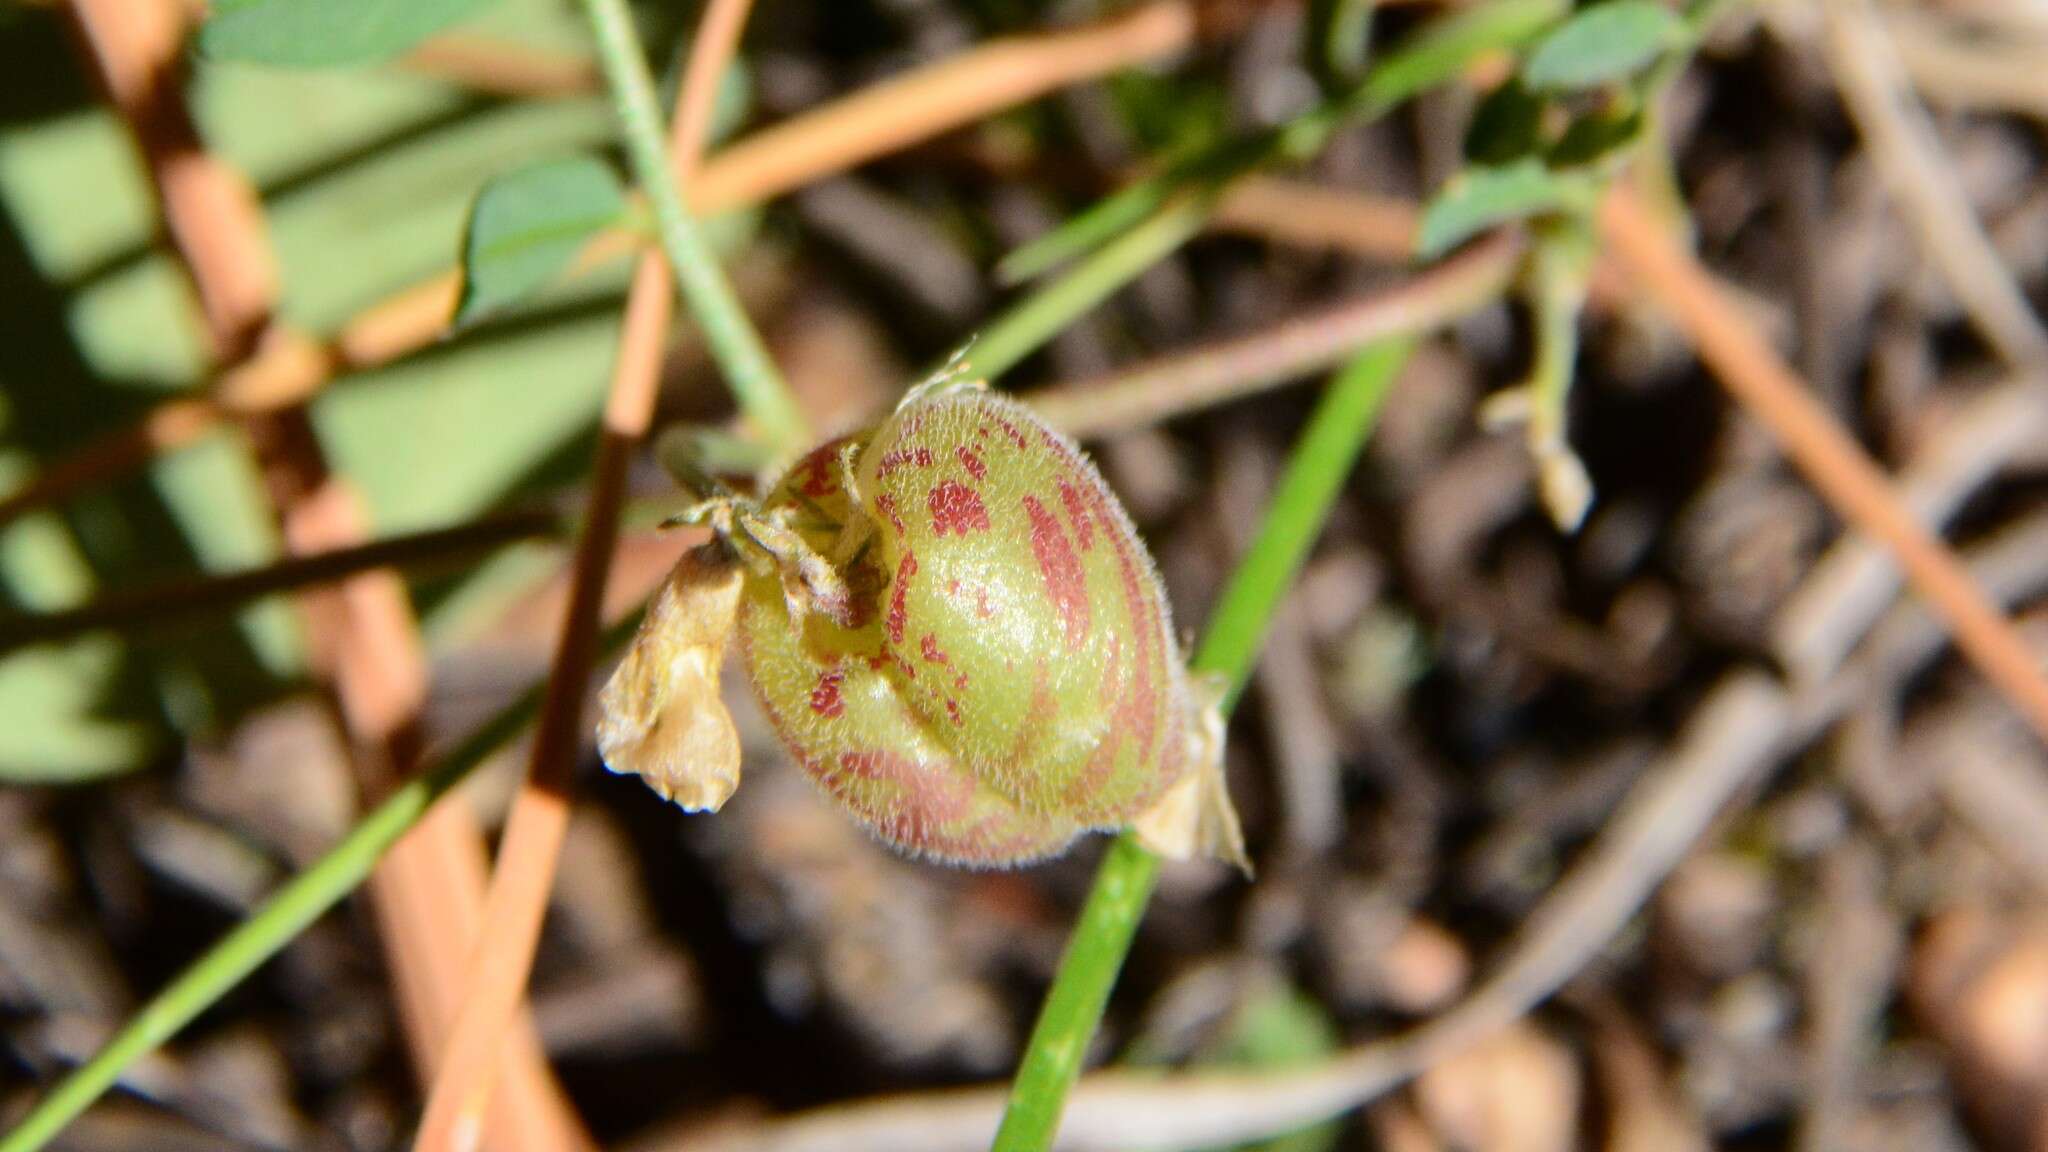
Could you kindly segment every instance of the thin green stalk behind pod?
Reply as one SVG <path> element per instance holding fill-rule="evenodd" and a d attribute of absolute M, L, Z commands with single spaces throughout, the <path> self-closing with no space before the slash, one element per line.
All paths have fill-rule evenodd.
<path fill-rule="evenodd" d="M 1331 383 L 1288 461 L 1260 530 L 1221 596 L 1190 666 L 1191 672 L 1213 674 L 1222 680 L 1225 712 L 1242 692 L 1275 609 L 1294 579 L 1364 445 L 1382 401 L 1413 346 L 1406 338 L 1378 343 L 1357 356 Z M 995 1152 L 1038 1152 L 1051 1146 L 1065 1105 L 1157 877 L 1159 859 L 1128 834 L 1117 841 L 1103 861 L 1024 1054 L 994 1146 Z"/>

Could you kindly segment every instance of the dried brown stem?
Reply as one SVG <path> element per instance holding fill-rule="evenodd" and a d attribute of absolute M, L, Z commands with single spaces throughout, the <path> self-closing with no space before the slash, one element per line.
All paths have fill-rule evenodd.
<path fill-rule="evenodd" d="M 1900 498 L 1915 516 L 1938 526 L 1953 517 L 1965 500 L 2004 469 L 2016 455 L 2039 443 L 2048 426 L 2048 392 L 2039 376 L 2026 375 L 2000 385 L 1971 400 L 1909 461 L 1896 480 Z M 1900 581 L 1897 565 L 1881 544 L 1858 534 L 1838 540 L 1807 575 L 1796 596 L 1779 611 L 1771 632 L 1771 648 L 1795 679 L 1808 682 L 1825 680 L 1895 598 Z"/>
<path fill-rule="evenodd" d="M 363 536 L 364 517 L 357 494 L 329 471 L 301 401 L 325 375 L 325 358 L 273 316 L 277 274 L 257 196 L 244 176 L 206 151 L 183 100 L 182 65 L 188 7 L 177 0 L 73 0 L 72 10 L 100 79 L 136 137 L 157 193 L 168 232 L 200 301 L 209 353 L 226 369 L 212 409 L 183 401 L 126 443 L 135 447 L 199 434 L 204 420 L 246 399 L 260 407 L 243 418 L 288 550 L 303 553 L 350 545 Z M 418 717 L 428 678 L 424 655 L 403 584 L 394 572 L 378 569 L 299 597 L 315 673 L 329 683 L 363 785 L 380 789 L 413 767 L 419 752 Z M 439 1024 L 425 1008 L 433 993 L 458 977 L 448 959 L 462 950 L 459 914 L 465 893 L 473 905 L 481 886 L 463 889 L 438 857 L 476 852 L 482 842 L 452 805 L 448 816 L 424 825 L 387 855 L 372 882 L 402 997 L 414 1009 L 406 1019 L 418 1052 Z M 579 1147 L 586 1143 L 542 1063 L 529 1027 L 500 1056 L 529 1091 L 520 1106 L 493 1119 L 506 1148 Z M 119 462 L 122 452 L 102 452 L 95 459 Z"/>
<path fill-rule="evenodd" d="M 1632 278 L 1665 308 L 1722 384 L 1776 435 L 1794 462 L 1847 522 L 1891 548 L 1914 587 L 1952 629 L 1958 647 L 2013 704 L 2039 735 L 2048 740 L 2048 685 L 2026 644 L 1953 553 L 1912 514 L 1874 463 L 1805 388 L 1697 261 L 1658 226 L 1625 189 L 1616 189 L 1602 201 L 1598 222 L 1611 252 Z"/>
<path fill-rule="evenodd" d="M 1969 36 L 1959 29 L 1951 17 L 1913 9 L 1888 11 L 1884 21 L 1912 84 L 1934 102 L 1948 108 L 2019 112 L 2048 118 L 2048 36 L 2017 33 L 2007 37 Z"/>
<path fill-rule="evenodd" d="M 1278 177 L 1253 175 L 1234 182 L 1217 204 L 1207 225 L 1217 231 L 1243 234 L 1304 248 L 1327 248 L 1374 261 L 1405 261 L 1413 256 L 1420 211 L 1410 202 Z"/>
<path fill-rule="evenodd" d="M 1157 0 L 1145 7 L 1084 27 L 996 41 L 884 82 L 749 136 L 709 159 L 691 188 L 691 205 L 702 215 L 755 204 L 1075 83 L 1175 55 L 1193 45 L 1207 13 L 1189 0 Z M 212 395 L 170 401 L 143 423 L 173 426 L 176 436 L 158 439 L 139 429 L 122 429 L 49 466 L 28 487 L 0 501 L 0 525 L 129 473 L 160 453 L 191 443 L 229 417 L 229 408 Z M 460 270 L 450 269 L 424 279 L 365 310 L 335 335 L 328 350 L 336 369 L 363 369 L 391 362 L 430 345 L 445 332 L 460 289 Z M 1237 7 L 1217 6 L 1216 27 L 1227 27 Z"/>
<path fill-rule="evenodd" d="M 1165 356 L 1100 378 L 1041 390 L 1027 399 L 1050 422 L 1079 438 L 1156 423 L 1186 412 L 1241 398 L 1342 361 L 1363 344 L 1389 335 L 1418 333 L 1442 326 L 1499 296 L 1514 271 L 1520 246 L 1517 237 L 1504 231 L 1483 240 L 1398 287 L 1277 324 L 1272 329 L 1182 353 Z"/>
<path fill-rule="evenodd" d="M 1925 113 L 1911 97 L 1895 47 L 1869 0 L 1825 0 L 1823 48 L 1844 100 L 1885 183 L 1918 236 L 1924 253 L 1947 283 L 1980 334 L 2010 363 L 2029 364 L 2048 359 L 2048 329 L 2044 329 L 1973 215 L 1954 169 Z"/>
<path fill-rule="evenodd" d="M 260 597 L 338 583 L 370 570 L 448 564 L 519 540 L 553 537 L 564 533 L 564 517 L 539 509 L 507 513 L 464 524 L 288 557 L 263 567 L 225 574 L 175 578 L 156 585 L 114 591 L 73 609 L 51 613 L 0 617 L 0 655 L 27 645 L 55 642 L 89 632 L 155 629 L 234 610 Z"/>
<path fill-rule="evenodd" d="M 1088 27 L 993 41 L 958 56 L 875 85 L 806 116 L 766 129 L 726 149 L 703 171 L 691 194 L 693 208 L 706 214 L 761 197 L 764 189 L 786 190 L 931 137 L 1066 86 L 1137 64 L 1170 56 L 1192 45 L 1199 25 L 1196 3 L 1160 1 Z"/>
<path fill-rule="evenodd" d="M 416 46 L 397 61 L 398 66 L 412 73 L 451 83 L 483 95 L 508 98 L 555 98 L 596 93 L 601 87 L 601 73 L 594 58 L 540 49 L 472 35 L 453 33 L 436 36 Z"/>
<path fill-rule="evenodd" d="M 595 660 L 598 620 L 618 534 L 628 466 L 651 421 L 674 300 L 670 269 L 658 248 L 640 255 L 631 285 L 592 481 L 587 518 L 577 546 L 569 601 L 537 726 L 526 779 L 513 802 L 490 889 L 483 929 L 471 962 L 471 987 L 432 1090 L 414 1147 L 422 1152 L 470 1152 L 492 1093 L 498 1048 L 520 1009 L 569 817 L 574 765 L 581 746 L 585 696 Z M 685 189 L 709 131 L 720 79 L 736 52 L 753 0 L 710 0 L 692 43 L 668 144 Z"/>

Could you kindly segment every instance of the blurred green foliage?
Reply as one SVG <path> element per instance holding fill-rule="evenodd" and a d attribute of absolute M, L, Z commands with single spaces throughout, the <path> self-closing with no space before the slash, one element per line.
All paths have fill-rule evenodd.
<path fill-rule="evenodd" d="M 1544 37 L 1532 50 L 1522 70 L 1522 79 L 1533 90 L 1551 92 L 1583 90 L 1619 81 L 1643 69 L 1664 52 L 1680 45 L 1687 33 L 1686 24 L 1675 11 L 1654 0 L 1611 0 L 1583 9 Z"/>
<path fill-rule="evenodd" d="M 469 16 L 491 0 L 350 0 L 346 4 L 327 0 L 217 0 L 198 37 L 198 46 L 209 58 L 285 66 L 318 67 L 357 64 L 385 60 L 413 46 L 417 41 Z"/>
<path fill-rule="evenodd" d="M 1589 179 L 1577 173 L 1552 171 L 1532 157 L 1500 167 L 1472 166 L 1457 174 L 1440 189 L 1427 206 L 1418 229 L 1416 250 L 1423 259 L 1434 259 L 1488 228 L 1542 214 L 1569 211 L 1590 211 L 1597 189 Z"/>
<path fill-rule="evenodd" d="M 16 67 L 0 129 L 0 289 L 8 293 L 8 356 L 0 368 L 0 492 L 206 378 L 196 311 L 178 263 L 160 241 L 148 178 L 123 127 L 100 103 L 54 10 L 34 10 L 0 22 L 0 61 Z M 289 320 L 315 333 L 331 333 L 364 307 L 449 266 L 459 255 L 470 203 L 487 179 L 545 158 L 606 149 L 615 127 L 602 95 L 541 101 L 495 101 L 393 66 L 351 71 L 293 72 L 200 59 L 194 62 L 190 94 L 205 140 L 262 189 Z M 394 366 L 337 381 L 313 405 L 314 422 L 333 463 L 366 495 L 376 532 L 416 529 L 463 519 L 581 466 L 610 361 L 622 273 L 615 269 L 541 296 L 494 322 Z M 137 768 L 184 736 L 216 730 L 299 675 L 299 640 L 292 615 L 274 602 L 200 634 L 92 639 L 60 650 L 27 650 L 0 661 L 0 778 L 74 780 Z M 0 578 L 10 610 L 76 605 L 100 589 L 190 570 L 242 567 L 275 557 L 277 536 L 241 436 L 224 431 L 128 480 L 0 531 Z M 499 0 L 462 30 L 537 50 L 588 55 L 588 33 L 573 9 L 545 0 Z M 475 609 L 478 598 L 441 586 L 436 594 Z"/>
<path fill-rule="evenodd" d="M 465 327 L 530 295 L 564 273 L 585 243 L 607 229 L 623 225 L 627 209 L 625 192 L 615 171 L 597 159 L 582 156 L 541 162 L 492 178 L 479 193 L 472 208 L 464 241 L 462 290 L 454 323 Z"/>

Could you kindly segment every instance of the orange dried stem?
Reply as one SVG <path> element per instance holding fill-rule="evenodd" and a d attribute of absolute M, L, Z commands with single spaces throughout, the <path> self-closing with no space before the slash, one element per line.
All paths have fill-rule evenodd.
<path fill-rule="evenodd" d="M 1775 434 L 1791 459 L 1847 522 L 1885 544 L 1895 554 L 1911 584 L 1950 628 L 1961 651 L 2003 693 L 2041 737 L 2048 741 L 2048 685 L 2031 650 L 1953 552 L 1904 505 L 1883 473 L 1734 306 L 1709 273 L 1663 229 L 1625 188 L 1608 193 L 1599 210 L 1599 226 L 1616 261 L 1668 311 L 1720 383 Z"/>
<path fill-rule="evenodd" d="M 442 34 L 419 44 L 396 62 L 409 72 L 453 83 L 482 94 L 512 98 L 552 98 L 587 94 L 598 90 L 602 79 L 594 61 L 587 56 L 546 50 L 464 34 Z"/>
<path fill-rule="evenodd" d="M 570 812 L 570 776 L 580 747 L 584 693 L 594 662 L 598 618 L 615 546 L 629 463 L 651 420 L 674 299 L 669 267 L 658 249 L 643 253 L 635 269 L 604 419 L 586 525 L 578 541 L 569 599 L 525 782 L 513 802 L 472 967 L 471 987 L 427 1105 L 415 1147 L 423 1150 L 472 1149 L 493 1087 L 494 1056 L 521 1004 Z M 734 55 L 752 0 L 711 0 L 692 46 L 668 143 L 678 170 L 689 173 L 708 133 L 720 77 Z"/>
<path fill-rule="evenodd" d="M 1064 87 L 1125 68 L 1160 60 L 1191 47 L 1198 31 L 1197 6 L 1184 0 L 1161 0 L 1124 15 L 1071 30 L 1000 40 L 879 84 L 750 136 L 710 158 L 690 186 L 692 209 L 702 216 L 758 203 Z M 226 412 L 204 399 L 179 400 L 180 438 L 145 441 L 131 428 L 94 442 L 45 470 L 30 486 L 0 501 L 0 527 L 34 509 L 58 503 L 133 471 L 154 457 L 190 443 L 219 423 Z M 330 349 L 337 367 L 363 369 L 389 363 L 428 346 L 445 331 L 461 284 L 458 269 L 438 273 L 366 309 L 337 332 Z"/>
<path fill-rule="evenodd" d="M 223 406 L 250 405 L 244 418 L 289 550 L 298 553 L 348 546 L 363 536 L 363 513 L 354 492 L 330 473 L 301 402 L 325 380 L 326 354 L 273 318 L 278 280 L 258 197 L 244 176 L 206 151 L 186 106 L 179 77 L 189 7 L 175 0 L 74 0 L 73 9 L 99 72 L 117 108 L 135 131 L 160 199 L 166 226 L 199 298 L 211 357 L 227 367 L 215 398 Z M 341 721 L 348 731 L 358 779 L 369 789 L 386 790 L 413 769 L 418 755 L 417 716 L 428 676 L 416 624 L 401 580 L 381 569 L 299 597 L 315 673 L 331 684 Z M 405 917 L 403 904 L 380 903 L 397 980 L 422 992 L 415 1005 L 452 986 L 460 920 L 443 909 Z M 524 1042 L 506 1053 L 527 1092 L 528 1110 L 500 1117 L 510 1147 L 582 1146 L 574 1120 L 549 1095 L 553 1085 Z M 382 895 L 432 889 L 457 908 L 475 898 L 421 864 L 434 848 L 477 851 L 481 841 L 473 835 L 459 845 L 414 836 L 396 847 L 372 880 Z M 197 435 L 219 410 L 209 401 L 162 410 L 174 418 L 154 422 L 151 430 L 173 439 Z M 429 1046 L 438 1021 L 409 1015 L 407 1023 L 416 1047 Z M 424 836 L 462 831 L 441 820 Z M 116 452 L 98 457 L 102 463 L 121 463 L 133 456 Z"/>

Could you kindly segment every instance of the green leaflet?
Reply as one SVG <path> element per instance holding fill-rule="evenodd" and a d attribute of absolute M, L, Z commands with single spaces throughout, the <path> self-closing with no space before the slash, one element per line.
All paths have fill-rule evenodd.
<path fill-rule="evenodd" d="M 403 52 L 421 40 L 480 10 L 491 0 L 218 0 L 198 37 L 200 52 L 212 59 L 301 68 L 352 66 L 378 62 Z"/>
<path fill-rule="evenodd" d="M 463 287 L 454 322 L 460 326 L 520 300 L 558 276 L 591 237 L 624 221 L 627 203 L 619 179 L 607 165 L 586 156 L 537 164 L 491 179 L 477 195 L 466 230 L 463 252 Z"/>
<path fill-rule="evenodd" d="M 1577 208 L 1590 208 L 1596 187 L 1582 174 L 1552 172 L 1532 158 L 1501 167 L 1472 167 L 1447 182 L 1427 206 L 1419 229 L 1417 249 L 1420 258 L 1434 259 L 1486 228 L 1539 215 Z"/>
<path fill-rule="evenodd" d="M 1544 37 L 1533 49 L 1521 74 L 1526 85 L 1537 91 L 1570 91 L 1591 88 L 1621 80 L 1641 70 L 1688 35 L 1686 24 L 1677 14 L 1652 0 L 1614 0 L 1581 11 Z"/>

